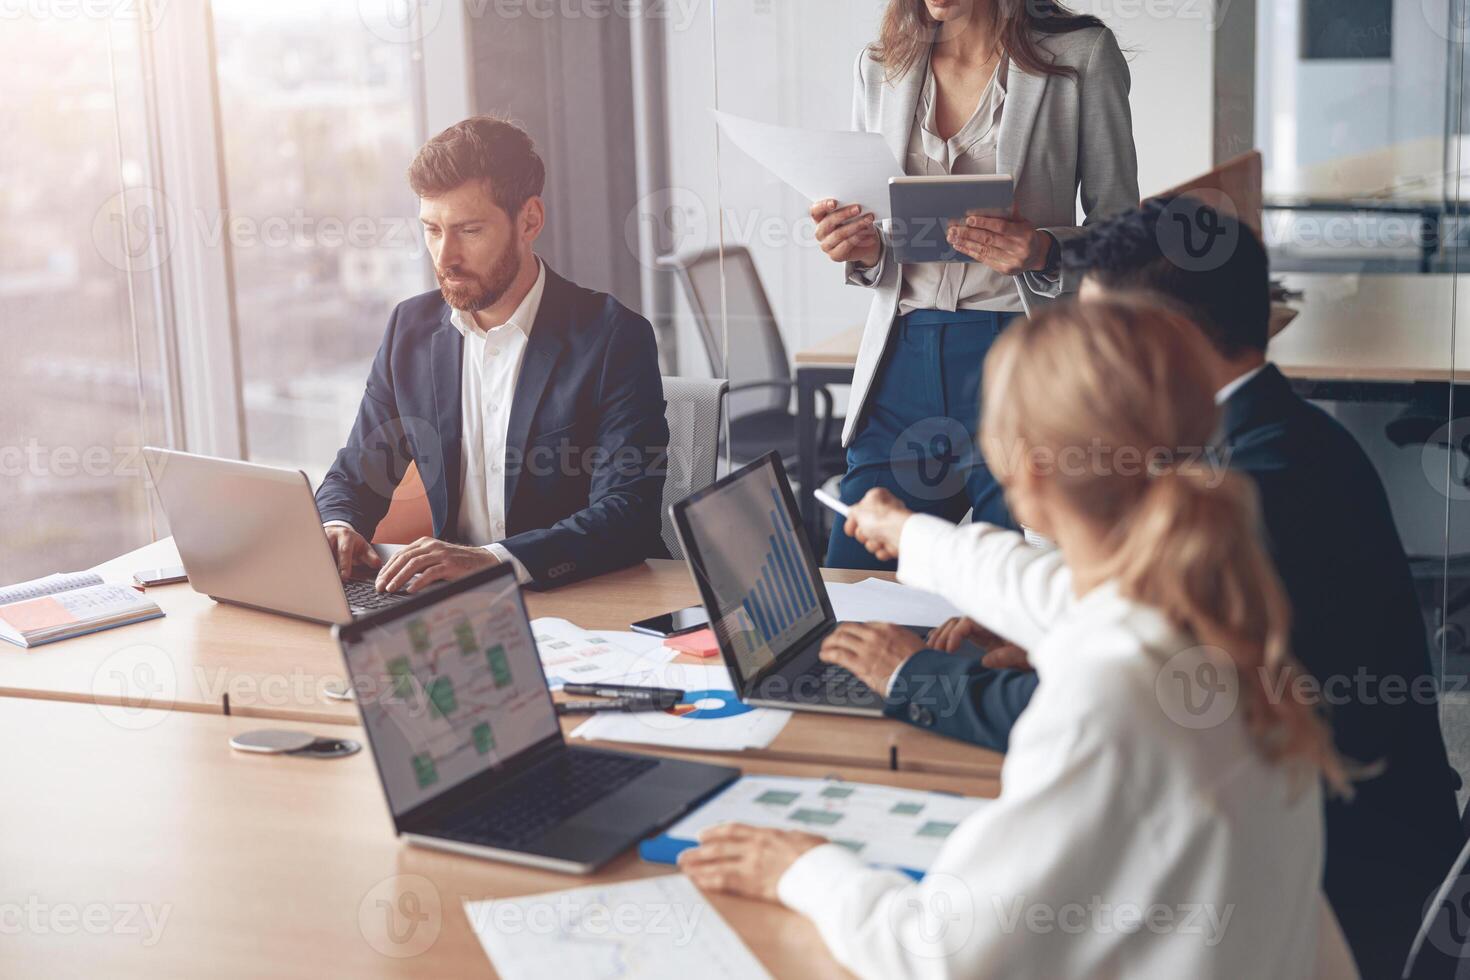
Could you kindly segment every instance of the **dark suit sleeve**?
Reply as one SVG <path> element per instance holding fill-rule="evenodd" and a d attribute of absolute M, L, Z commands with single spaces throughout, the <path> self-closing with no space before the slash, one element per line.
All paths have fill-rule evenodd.
<path fill-rule="evenodd" d="M 600 383 L 595 436 L 583 457 L 592 469 L 587 507 L 550 527 L 514 535 L 501 542 L 526 568 L 537 586 L 563 585 L 637 563 L 664 552 L 661 541 L 661 512 L 669 436 L 655 336 L 649 321 L 623 311 L 616 314 L 605 353 Z"/>
<path fill-rule="evenodd" d="M 925 649 L 914 654 L 901 668 L 885 705 L 885 714 L 924 729 L 1005 753 L 1011 729 L 1029 702 L 1039 683 L 1035 672 L 984 667 L 977 657 Z"/>
<path fill-rule="evenodd" d="M 369 540 L 389 508 L 393 493 L 413 458 L 403 422 L 399 415 L 392 378 L 391 359 L 399 312 L 396 308 L 390 319 L 383 341 L 371 367 L 357 417 L 344 448 L 339 453 L 317 492 L 316 501 L 322 521 L 346 521 Z"/>

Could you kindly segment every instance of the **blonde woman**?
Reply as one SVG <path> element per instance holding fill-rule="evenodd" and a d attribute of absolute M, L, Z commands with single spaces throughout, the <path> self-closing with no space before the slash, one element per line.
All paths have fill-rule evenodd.
<path fill-rule="evenodd" d="M 900 580 L 944 595 L 983 626 L 1026 645 L 1042 683 L 1012 733 L 1000 797 L 956 828 L 923 882 L 866 867 L 852 852 L 811 835 L 733 825 L 714 829 L 680 863 L 700 887 L 782 902 L 813 919 L 836 958 L 866 977 L 1349 977 L 1357 975 L 1319 886 L 1323 859 L 1321 784 L 1345 791 L 1344 771 L 1320 718 L 1290 694 L 1297 667 L 1284 647 L 1290 616 L 1276 575 L 1255 534 L 1254 493 L 1243 478 L 1191 462 L 1193 450 L 1209 443 L 1217 419 L 1196 327 L 1171 314 L 1123 304 L 1053 306 L 1000 338 L 986 366 L 983 448 L 1017 517 L 1058 542 L 1059 552 L 1033 551 L 1019 534 L 982 523 L 960 528 L 930 516 L 911 514 L 880 489 L 855 506 L 846 530 L 880 558 L 898 557 Z"/>
<path fill-rule="evenodd" d="M 811 209 L 820 246 L 831 260 L 845 264 L 848 282 L 871 289 L 873 297 L 857 361 L 843 440 L 848 463 L 840 494 L 850 504 L 875 487 L 889 489 L 911 509 L 955 521 L 973 509 L 976 520 L 1009 523 L 1000 489 L 974 450 L 981 374 L 985 354 L 1010 317 L 1077 287 L 1057 265 L 1058 243 L 1076 235 L 1079 200 L 1087 222 L 1136 207 L 1138 195 L 1127 64 L 1112 32 L 1096 17 L 1075 13 L 1054 0 L 889 0 L 877 40 L 860 53 L 855 64 L 853 128 L 880 134 L 909 176 L 1010 175 L 1015 180 L 1014 213 L 1008 219 L 975 215 L 948 230 L 950 245 L 971 261 L 899 264 L 871 214 L 835 198 L 817 202 Z M 836 526 L 825 561 L 831 567 L 880 567 L 880 562 Z"/>

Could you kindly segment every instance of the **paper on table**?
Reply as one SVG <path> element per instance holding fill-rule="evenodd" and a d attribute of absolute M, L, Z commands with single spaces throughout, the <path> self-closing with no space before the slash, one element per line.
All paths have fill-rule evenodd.
<path fill-rule="evenodd" d="M 580 980 L 611 980 L 636 976 L 648 980 L 737 980 L 770 976 L 707 899 L 683 875 L 669 875 L 610 885 L 600 885 L 516 898 L 464 903 L 466 916 L 497 973 L 505 980 L 542 980 L 546 977 L 574 977 Z"/>
<path fill-rule="evenodd" d="M 660 638 L 628 633 L 586 631 L 564 619 L 542 618 L 531 622 L 540 658 L 552 690 L 560 689 L 566 683 L 611 683 L 646 686 L 656 684 L 647 677 L 661 665 L 677 654 L 664 647 Z"/>
<path fill-rule="evenodd" d="M 933 628 L 962 613 L 947 600 L 939 596 L 896 583 L 871 578 L 855 584 L 828 583 L 827 590 L 838 621 L 897 623 L 901 625 Z"/>
<path fill-rule="evenodd" d="M 683 841 L 696 840 L 703 830 L 722 823 L 738 823 L 821 834 L 853 851 L 868 864 L 924 872 L 932 866 L 948 836 L 963 820 L 986 805 L 989 800 L 855 782 L 771 776 L 746 776 L 668 829 L 665 836 Z"/>
<path fill-rule="evenodd" d="M 631 712 L 606 712 L 595 716 L 571 732 L 574 738 L 623 742 L 712 751 L 738 751 L 769 746 L 789 721 L 791 712 L 743 705 L 735 695 L 728 671 L 722 666 L 691 665 L 675 662 L 661 665 L 637 683 L 681 689 L 687 692 L 685 703 L 669 711 Z"/>
<path fill-rule="evenodd" d="M 860 204 L 880 221 L 891 217 L 888 188 L 888 179 L 905 174 L 879 133 L 810 130 L 777 126 L 713 110 L 721 130 L 739 148 L 810 201 L 834 197 L 840 204 Z"/>

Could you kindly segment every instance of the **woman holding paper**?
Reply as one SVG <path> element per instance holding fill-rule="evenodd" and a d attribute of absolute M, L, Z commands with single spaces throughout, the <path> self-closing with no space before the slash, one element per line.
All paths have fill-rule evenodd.
<path fill-rule="evenodd" d="M 878 555 L 898 558 L 901 581 L 943 595 L 989 629 L 1026 641 L 1042 684 L 1009 739 L 998 798 L 953 827 L 922 881 L 866 865 L 859 854 L 810 834 L 735 824 L 710 829 L 678 862 L 699 887 L 782 903 L 812 918 L 836 959 L 862 977 L 1265 977 L 1357 976 L 1320 884 L 1324 854 L 1321 785 L 1345 791 L 1347 778 L 1326 726 L 1297 682 L 1302 672 L 1285 647 L 1290 616 L 1281 586 L 1255 531 L 1255 492 L 1243 477 L 1187 461 L 1211 439 L 1218 417 L 1198 328 L 1158 309 L 1102 303 L 1056 305 L 1000 339 L 986 367 L 985 449 L 1019 517 L 1056 540 L 1061 552 L 1032 550 L 1018 533 L 983 523 L 961 527 L 904 509 L 892 495 L 877 489 L 852 508 L 847 529 Z M 824 660 L 842 647 L 844 626 L 824 643 Z M 1058 466 L 1074 452 L 1098 465 Z"/>
<path fill-rule="evenodd" d="M 995 480 L 973 451 L 981 367 L 989 347 L 1009 319 L 1075 287 L 1057 272 L 1058 243 L 1075 233 L 1078 192 L 1088 221 L 1137 206 L 1138 192 L 1128 96 L 1130 73 L 1111 31 L 1094 17 L 1074 15 L 1052 0 L 889 0 L 879 40 L 859 54 L 855 70 L 854 128 L 881 133 L 908 175 L 1005 174 L 1013 176 L 1015 211 L 1010 219 L 975 216 L 948 231 L 951 244 L 974 263 L 895 263 L 871 214 L 837 200 L 818 201 L 811 211 L 820 245 L 831 259 L 847 264 L 848 281 L 876 291 L 857 360 L 843 439 L 848 467 L 840 496 L 851 504 L 879 486 L 892 492 L 911 509 L 956 521 L 973 508 L 976 519 L 1007 525 L 1009 518 Z M 825 564 L 835 567 L 886 567 L 844 533 L 835 526 Z"/>

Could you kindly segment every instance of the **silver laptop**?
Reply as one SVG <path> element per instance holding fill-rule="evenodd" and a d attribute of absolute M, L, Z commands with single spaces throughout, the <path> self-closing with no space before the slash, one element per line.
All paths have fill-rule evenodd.
<path fill-rule="evenodd" d="M 570 873 L 587 874 L 674 821 L 739 777 L 738 769 L 565 744 L 513 568 L 503 565 L 486 569 L 345 626 L 335 628 L 396 831 L 412 844 Z"/>
<path fill-rule="evenodd" d="M 147 447 L 142 451 L 193 589 L 216 600 L 329 624 L 344 624 L 407 597 L 402 594 L 382 594 L 374 590 L 374 570 L 358 569 L 352 581 L 343 583 L 319 516 L 309 479 L 300 471 Z M 389 553 L 379 547 L 380 558 Z"/>
<path fill-rule="evenodd" d="M 818 659 L 823 640 L 839 625 L 813 554 L 803 533 L 795 501 L 778 456 L 772 452 L 671 507 L 678 535 L 724 660 L 741 699 L 751 705 L 875 717 L 883 714 L 884 698 L 844 668 Z"/>

